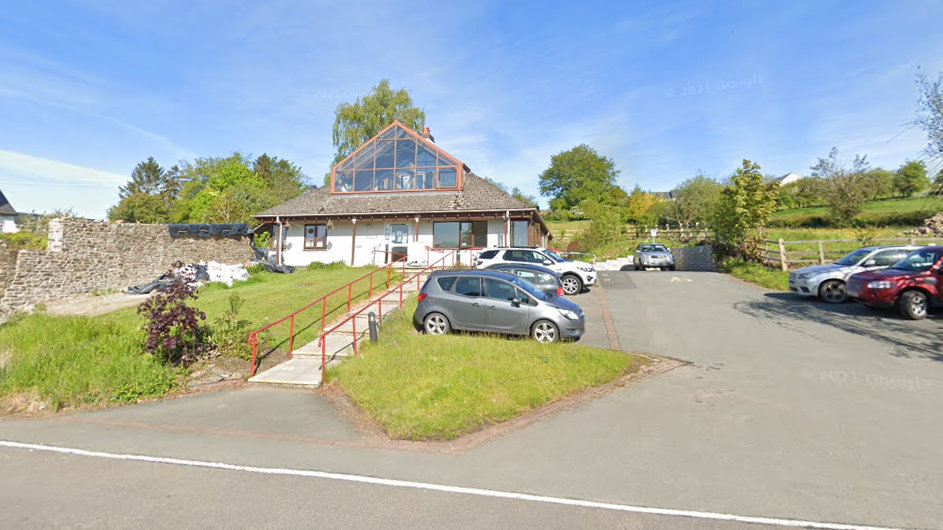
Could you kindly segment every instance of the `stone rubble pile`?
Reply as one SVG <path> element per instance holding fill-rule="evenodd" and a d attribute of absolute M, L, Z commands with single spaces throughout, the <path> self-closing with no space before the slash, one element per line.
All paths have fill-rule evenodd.
<path fill-rule="evenodd" d="M 929 236 L 943 236 L 943 211 L 924 221 L 924 225 L 908 231 L 904 233 L 908 235 Z"/>

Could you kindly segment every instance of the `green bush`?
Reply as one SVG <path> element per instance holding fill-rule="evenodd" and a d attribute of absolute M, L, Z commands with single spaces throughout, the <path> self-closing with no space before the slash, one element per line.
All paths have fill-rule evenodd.
<path fill-rule="evenodd" d="M 329 263 L 313 262 L 306 267 L 307 270 L 318 271 L 328 271 L 339 270 L 347 268 L 346 262 L 341 261 L 337 261 Z"/>

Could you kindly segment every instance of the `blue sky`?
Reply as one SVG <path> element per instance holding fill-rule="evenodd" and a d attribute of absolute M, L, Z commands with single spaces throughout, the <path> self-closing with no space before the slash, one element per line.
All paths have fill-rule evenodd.
<path fill-rule="evenodd" d="M 152 155 L 166 168 L 184 158 L 264 153 L 292 160 L 319 184 L 332 159 L 331 130 L 335 106 L 365 93 L 383 77 L 408 90 L 424 111 L 438 144 L 477 172 L 537 195 L 537 177 L 555 153 L 585 142 L 616 162 L 621 186 L 663 191 L 694 175 L 698 169 L 721 177 L 729 174 L 745 158 L 757 161 L 768 174 L 803 173 L 834 144 L 847 156 L 868 154 L 873 164 L 890 168 L 922 155 L 926 135 L 914 126 L 917 67 L 934 74 L 943 70 L 940 2 L 795 1 L 783 2 L 445 2 L 191 1 L 53 0 L 10 4 L 0 14 L 0 187 L 17 210 L 26 212 L 70 208 L 83 215 L 102 218 L 136 163 Z"/>

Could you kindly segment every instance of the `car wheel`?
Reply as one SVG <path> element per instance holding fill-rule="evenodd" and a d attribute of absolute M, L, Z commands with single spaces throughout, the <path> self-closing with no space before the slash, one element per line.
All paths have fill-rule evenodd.
<path fill-rule="evenodd" d="M 637 264 L 634 265 L 634 270 L 636 271 L 640 271 L 641 269 L 641 267 Z"/>
<path fill-rule="evenodd" d="M 559 340 L 559 332 L 557 326 L 551 322 L 546 320 L 541 320 L 534 324 L 531 334 L 536 341 L 542 343 L 552 343 Z"/>
<path fill-rule="evenodd" d="M 430 313 L 424 320 L 424 329 L 427 334 L 434 335 L 444 335 L 450 333 L 450 325 L 448 319 L 443 315 L 439 313 Z"/>
<path fill-rule="evenodd" d="M 670 271 L 674 271 L 676 270 L 676 266 L 675 265 L 671 265 L 670 267 L 669 265 L 669 269 Z"/>
<path fill-rule="evenodd" d="M 844 282 L 837 280 L 829 280 L 822 283 L 819 288 L 819 298 L 826 303 L 834 303 L 832 304 L 844 303 L 848 299 Z"/>
<path fill-rule="evenodd" d="M 580 293 L 583 287 L 583 283 L 579 278 L 571 274 L 563 276 L 562 281 L 564 293 L 568 295 L 574 295 Z"/>
<path fill-rule="evenodd" d="M 919 291 L 906 291 L 900 298 L 898 304 L 901 314 L 907 318 L 913 320 L 920 320 L 926 318 L 928 307 L 928 301 L 926 295 Z"/>

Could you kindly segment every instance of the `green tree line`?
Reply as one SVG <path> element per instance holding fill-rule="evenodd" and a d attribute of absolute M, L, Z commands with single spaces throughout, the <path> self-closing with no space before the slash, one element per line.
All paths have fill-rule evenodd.
<path fill-rule="evenodd" d="M 119 191 L 119 202 L 108 210 L 108 218 L 113 221 L 149 223 L 218 223 L 251 222 L 254 214 L 298 196 L 307 189 L 307 178 L 298 167 L 289 161 L 264 154 L 254 159 L 237 152 L 227 157 L 209 157 L 181 162 L 165 170 L 152 156 L 137 164 L 131 174 L 131 178 Z"/>

